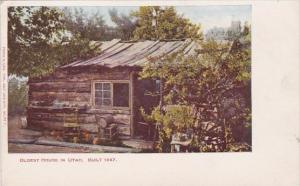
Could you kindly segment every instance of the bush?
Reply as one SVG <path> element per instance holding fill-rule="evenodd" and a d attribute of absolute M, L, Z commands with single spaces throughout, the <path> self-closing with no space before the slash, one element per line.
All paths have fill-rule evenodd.
<path fill-rule="evenodd" d="M 150 122 L 159 124 L 159 128 L 158 135 L 159 133 L 159 138 L 158 142 L 156 146 L 156 150 L 160 152 L 170 152 L 170 144 L 172 139 L 172 135 L 179 132 L 186 132 L 187 129 L 191 129 L 194 128 L 195 122 L 195 116 L 194 116 L 192 108 L 188 106 L 182 105 L 168 105 L 163 109 L 162 113 L 160 112 L 159 107 L 155 107 L 151 114 L 149 115 L 145 114 L 145 113 L 142 108 L 141 110 L 141 114 L 146 122 Z"/>
<path fill-rule="evenodd" d="M 28 96 L 28 88 L 26 84 L 27 83 L 27 79 L 14 76 L 10 76 L 8 82 L 8 113 L 9 115 L 24 114 L 26 109 Z"/>
<path fill-rule="evenodd" d="M 171 148 L 170 144 L 172 140 L 172 134 L 183 133 L 187 134 L 192 133 L 191 137 L 192 141 L 188 150 L 195 152 L 238 151 L 247 151 L 251 150 L 251 111 L 248 109 L 243 109 L 244 112 L 239 114 L 235 112 L 234 117 L 227 119 L 226 124 L 219 123 L 217 119 L 215 124 L 213 121 L 205 122 L 201 122 L 201 118 L 198 118 L 196 113 L 193 107 L 184 105 L 166 105 L 161 113 L 158 106 L 148 116 L 141 108 L 141 114 L 146 122 L 158 124 L 158 140 L 156 146 L 156 150 L 159 152 L 170 152 Z"/>

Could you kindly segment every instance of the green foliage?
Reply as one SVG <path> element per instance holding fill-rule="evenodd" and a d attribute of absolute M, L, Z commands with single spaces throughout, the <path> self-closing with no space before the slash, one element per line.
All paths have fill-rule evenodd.
<path fill-rule="evenodd" d="M 66 28 L 66 21 L 63 16 L 63 14 L 59 9 L 50 7 L 9 7 L 8 12 L 8 70 L 9 74 L 14 74 L 20 76 L 40 76 L 52 72 L 56 66 L 60 66 L 62 64 L 69 63 L 75 60 L 93 56 L 99 51 L 95 49 L 96 48 L 91 46 L 88 39 L 82 38 L 75 34 L 71 34 Z"/>
<path fill-rule="evenodd" d="M 161 59 L 155 59 L 150 63 L 145 66 L 141 75 L 142 78 L 150 78 L 164 79 L 164 86 L 168 96 L 171 94 L 177 96 L 177 102 L 200 106 L 204 102 L 210 101 L 212 103 L 217 98 L 215 101 L 221 100 L 218 94 L 222 95 L 229 91 L 239 87 L 246 86 L 250 81 L 250 56 L 249 50 L 231 49 L 233 51 L 229 51 L 229 44 L 219 44 L 214 41 L 208 41 L 201 44 L 206 51 L 200 51 L 201 54 L 197 57 L 191 56 L 183 56 L 183 54 L 177 54 L 165 57 Z"/>
<path fill-rule="evenodd" d="M 88 39 L 84 39 L 74 36 L 76 37 L 73 37 L 67 42 L 65 44 L 57 45 L 53 51 L 53 55 L 55 60 L 61 65 L 67 64 L 74 61 L 79 60 L 89 59 L 89 58 L 93 57 L 101 52 L 100 48 L 100 44 L 94 43 L 93 43 Z M 66 47 L 68 48 L 66 51 Z"/>
<path fill-rule="evenodd" d="M 140 113 L 143 120 L 148 123 L 155 123 L 156 122 L 155 120 L 156 116 L 155 118 L 151 113 L 150 115 L 146 113 L 143 107 L 140 108 Z M 156 111 L 154 110 L 152 111 L 153 115 Z"/>
<path fill-rule="evenodd" d="M 179 132 L 184 132 L 188 129 L 196 127 L 195 126 L 195 116 L 193 110 L 190 106 L 180 105 L 169 105 L 165 107 L 163 112 L 160 112 L 159 107 L 155 107 L 153 111 L 152 111 L 150 115 L 145 114 L 145 113 L 142 108 L 141 110 L 141 114 L 146 122 L 155 123 L 159 124 L 159 141 L 156 147 L 158 151 L 163 152 L 168 152 L 170 149 L 170 143 L 172 139 L 172 134 Z"/>
<path fill-rule="evenodd" d="M 62 10 L 54 7 L 19 7 L 9 7 L 8 12 L 8 55 L 9 59 L 8 66 L 9 74 L 14 74 L 20 76 L 39 76 L 53 72 L 54 68 L 63 64 L 69 63 L 79 59 L 83 59 L 95 56 L 100 52 L 98 48 L 89 44 L 93 40 L 106 40 L 112 37 L 119 37 L 126 40 L 134 38 L 137 39 L 169 39 L 196 38 L 202 38 L 202 34 L 199 26 L 191 24 L 189 20 L 177 14 L 173 7 L 168 7 L 164 8 L 158 7 L 141 7 L 139 11 L 133 12 L 131 16 L 121 15 L 115 10 L 110 11 L 111 20 L 118 26 L 115 29 L 107 26 L 99 12 L 89 16 L 81 9 L 72 9 L 66 8 Z M 155 20 L 156 25 L 152 26 L 152 20 Z M 152 11 L 156 11 L 155 17 Z"/>
<path fill-rule="evenodd" d="M 107 28 L 107 26 L 102 16 L 99 11 L 96 12 L 88 16 L 86 12 L 84 12 L 82 8 L 67 8 L 67 7 L 63 9 L 63 16 L 66 30 L 70 31 L 73 35 L 77 35 L 79 38 L 86 39 L 92 41 L 97 41 L 102 40 Z"/>
<path fill-rule="evenodd" d="M 39 73 L 44 69 L 48 70 L 49 64 L 53 62 L 51 58 L 48 53 L 51 46 L 59 40 L 61 36 L 63 28 L 63 24 L 61 14 L 57 9 L 46 7 L 9 7 L 8 12 L 8 70 L 10 74 L 14 74 L 28 76 L 33 73 Z"/>
<path fill-rule="evenodd" d="M 133 31 L 134 31 L 136 27 L 136 23 L 133 19 L 132 16 L 123 14 L 119 15 L 117 10 L 115 9 L 113 9 L 109 11 L 110 17 L 113 22 L 117 25 L 115 29 L 116 30 L 118 34 L 117 36 L 122 39 L 125 40 L 130 40 L 133 36 Z"/>
<path fill-rule="evenodd" d="M 216 127 L 220 127 L 221 131 L 215 132 L 202 130 L 201 126 L 194 132 L 198 138 L 196 144 L 198 144 L 202 151 L 229 151 L 230 144 L 238 142 L 246 141 L 251 144 L 251 121 L 249 121 L 251 110 L 251 106 L 244 100 L 249 100 L 251 95 L 249 91 L 251 74 L 251 53 L 249 40 L 245 40 L 245 36 L 232 43 L 218 43 L 212 40 L 206 41 L 202 43 L 202 50 L 200 50 L 198 56 L 185 56 L 180 52 L 177 54 L 166 56 L 159 59 L 154 59 L 144 67 L 140 75 L 144 78 L 162 79 L 164 83 L 164 98 L 166 104 L 180 104 L 193 106 L 195 113 L 196 123 L 200 124 L 204 122 L 212 122 L 216 124 Z M 217 149 L 212 145 L 208 143 L 203 143 L 206 136 L 210 137 L 217 136 L 221 142 Z M 174 125 L 164 125 L 168 128 L 163 130 L 163 134 L 168 137 L 170 133 L 174 131 Z M 155 118 L 155 121 L 165 123 L 159 118 Z"/>
<path fill-rule="evenodd" d="M 183 105 L 167 105 L 162 114 L 157 106 L 152 112 L 150 118 L 151 116 L 152 121 L 155 121 L 163 125 L 173 129 L 179 132 L 188 128 L 194 127 L 195 121 L 194 115 L 191 107 Z M 169 131 L 167 133 L 170 135 Z"/>
<path fill-rule="evenodd" d="M 28 94 L 27 96 L 28 89 L 26 84 L 26 80 L 23 78 L 18 78 L 14 76 L 10 77 L 9 76 L 8 85 L 8 113 L 9 115 L 20 114 L 24 114 L 27 104 L 27 100 Z"/>
<path fill-rule="evenodd" d="M 178 15 L 174 7 L 166 7 L 164 8 L 156 6 L 141 6 L 138 11 L 132 12 L 132 16 L 136 18 L 137 22 L 137 26 L 134 32 L 134 39 L 146 39 L 150 40 L 163 39 L 174 39 L 191 38 L 195 38 L 202 39 L 202 34 L 200 31 L 200 25 L 196 25 L 191 23 L 188 19 L 184 18 L 182 15 Z"/>

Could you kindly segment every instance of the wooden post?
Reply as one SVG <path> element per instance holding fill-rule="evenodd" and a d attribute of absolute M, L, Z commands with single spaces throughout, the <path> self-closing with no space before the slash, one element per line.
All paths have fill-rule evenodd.
<path fill-rule="evenodd" d="M 130 81 L 129 85 L 130 91 L 129 90 L 130 99 L 129 97 L 130 112 L 131 116 L 130 114 L 130 134 L 132 138 L 134 135 L 134 116 L 135 118 L 134 113 L 134 76 L 135 74 L 132 70 L 130 73 Z"/>
<path fill-rule="evenodd" d="M 160 114 L 162 114 L 162 110 L 164 102 L 163 104 L 163 90 L 164 88 L 163 81 L 164 80 L 160 79 L 160 87 L 159 85 L 160 91 L 160 99 L 159 104 Z"/>
<path fill-rule="evenodd" d="M 223 122 L 223 129 L 224 127 L 223 132 L 224 141 L 223 146 L 223 152 L 227 147 L 227 143 L 228 141 L 227 136 L 228 136 L 226 124 L 226 120 L 224 117 Z"/>
<path fill-rule="evenodd" d="M 160 94 L 159 106 L 160 114 L 163 114 L 163 106 L 164 102 L 163 101 L 163 97 L 164 83 L 162 78 L 160 78 L 160 84 L 159 86 L 160 90 L 159 94 Z M 155 125 L 155 129 L 154 140 L 153 138 L 154 142 L 158 137 L 159 139 L 159 125 L 157 122 Z"/>

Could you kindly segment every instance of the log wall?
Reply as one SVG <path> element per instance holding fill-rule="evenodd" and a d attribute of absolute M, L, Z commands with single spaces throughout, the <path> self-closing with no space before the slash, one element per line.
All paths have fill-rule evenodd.
<path fill-rule="evenodd" d="M 77 107 L 82 108 L 78 114 L 78 123 L 83 126 L 84 125 L 88 126 L 97 124 L 96 123 L 95 115 L 112 115 L 114 118 L 114 123 L 118 123 L 118 129 L 120 134 L 126 136 L 130 136 L 132 123 L 131 112 L 131 108 L 121 109 L 114 108 L 104 109 L 99 109 L 93 108 L 91 100 L 92 100 L 92 92 L 91 94 L 92 81 L 97 80 L 130 80 L 130 74 L 131 70 L 124 68 L 104 69 L 88 68 L 90 69 L 64 70 L 59 70 L 50 75 L 38 78 L 31 78 L 28 83 L 29 87 L 29 100 L 27 112 L 27 116 L 28 124 L 30 128 L 40 129 L 59 130 L 63 129 L 64 117 L 69 114 L 73 114 L 72 108 Z M 86 129 L 90 127 L 82 127 Z"/>

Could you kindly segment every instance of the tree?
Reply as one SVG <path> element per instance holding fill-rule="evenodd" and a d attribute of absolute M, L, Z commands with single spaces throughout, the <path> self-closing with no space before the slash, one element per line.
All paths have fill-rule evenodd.
<path fill-rule="evenodd" d="M 63 13 L 59 9 L 47 7 L 8 7 L 8 71 L 9 75 L 8 86 L 8 111 L 10 115 L 17 114 L 23 114 L 27 105 L 28 89 L 26 83 L 28 79 L 24 77 L 40 76 L 52 72 L 56 66 L 62 65 L 76 60 L 94 56 L 99 51 L 97 45 L 91 45 L 89 39 L 79 37 L 78 34 L 70 34 L 71 32 L 66 29 Z"/>
<path fill-rule="evenodd" d="M 68 8 L 64 8 L 63 11 L 63 15 L 66 29 L 72 33 L 73 35 L 77 35 L 79 37 L 83 39 L 87 39 L 91 41 L 96 41 L 103 40 L 105 38 L 106 30 L 108 26 L 106 25 L 102 15 L 101 15 L 99 11 L 96 12 L 88 16 L 86 12 L 84 12 L 82 8 L 72 8 L 74 9 Z"/>
<path fill-rule="evenodd" d="M 138 11 L 132 12 L 132 16 L 136 18 L 137 23 L 137 27 L 134 31 L 134 39 L 146 39 L 150 40 L 163 39 L 172 39 L 193 38 L 202 39 L 202 34 L 200 31 L 200 25 L 196 25 L 191 23 L 188 19 L 184 18 L 182 15 L 178 15 L 174 7 L 169 7 L 163 8 L 156 6 L 143 6 L 145 7 L 140 7 Z"/>
<path fill-rule="evenodd" d="M 155 78 L 162 79 L 164 83 L 163 90 L 165 104 L 174 104 L 186 106 L 191 106 L 195 114 L 190 118 L 195 118 L 195 122 L 192 128 L 197 137 L 196 143 L 201 151 L 229 151 L 235 149 L 232 145 L 236 142 L 247 142 L 251 144 L 251 113 L 251 94 L 250 96 L 251 60 L 250 41 L 245 39 L 249 33 L 231 43 L 221 44 L 211 40 L 204 42 L 198 56 L 184 56 L 181 52 L 163 57 L 158 59 L 153 59 L 153 61 L 145 66 L 141 74 L 141 78 Z M 179 132 L 163 122 L 155 118 L 164 118 L 169 113 L 165 111 L 161 113 L 153 112 L 155 121 L 161 124 L 160 139 L 164 139 L 168 143 L 171 136 L 165 134 L 170 134 L 169 130 L 171 129 L 171 133 Z M 210 122 L 213 124 L 210 130 L 206 130 L 203 126 Z M 215 141 L 216 145 L 211 142 Z"/>
<path fill-rule="evenodd" d="M 50 7 L 9 7 L 8 12 L 8 71 L 10 75 L 14 74 L 18 76 L 39 76 L 53 71 L 55 67 L 65 63 L 69 63 L 77 59 L 95 55 L 97 51 L 94 46 L 90 46 L 89 40 L 80 38 L 75 34 L 72 35 L 66 28 L 63 13 L 59 9 Z M 68 48 L 68 52 L 64 52 L 66 48 Z M 78 50 L 80 49 L 86 49 L 84 50 Z"/>
<path fill-rule="evenodd" d="M 232 20 L 231 25 L 227 30 L 226 35 L 226 39 L 232 41 L 236 40 L 237 39 L 241 36 L 241 22 L 239 21 L 233 21 Z"/>
<path fill-rule="evenodd" d="M 133 31 L 134 31 L 136 27 L 136 23 L 132 18 L 132 16 L 130 16 L 123 14 L 119 15 L 117 10 L 115 9 L 111 9 L 109 12 L 111 20 L 118 26 L 114 29 L 117 31 L 119 37 L 124 40 L 130 40 L 133 36 Z"/>
<path fill-rule="evenodd" d="M 41 69 L 47 66 L 51 63 L 51 59 L 48 56 L 48 50 L 53 43 L 57 42 L 61 35 L 61 31 L 63 30 L 63 24 L 61 14 L 55 9 L 47 7 L 41 7 L 37 8 L 29 7 L 9 7 L 8 12 L 8 67 L 9 73 L 28 76 L 29 74 L 38 72 Z"/>

